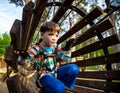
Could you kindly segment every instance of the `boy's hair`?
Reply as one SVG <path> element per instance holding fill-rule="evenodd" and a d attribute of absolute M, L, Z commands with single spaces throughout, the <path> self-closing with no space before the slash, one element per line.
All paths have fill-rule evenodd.
<path fill-rule="evenodd" d="M 58 32 L 60 32 L 60 28 L 58 24 L 54 22 L 50 21 L 51 22 L 47 22 L 43 23 L 40 29 L 41 32 L 45 33 L 47 31 L 51 31 L 52 33 L 52 31 L 60 33 Z"/>

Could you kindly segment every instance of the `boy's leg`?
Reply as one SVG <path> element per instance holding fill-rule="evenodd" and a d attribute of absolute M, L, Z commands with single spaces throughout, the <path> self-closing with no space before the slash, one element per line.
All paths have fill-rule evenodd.
<path fill-rule="evenodd" d="M 58 69 L 58 79 L 64 83 L 68 88 L 73 89 L 75 84 L 77 75 L 78 75 L 79 69 L 77 65 L 73 64 L 70 64 L 63 66 L 59 68 Z"/>
<path fill-rule="evenodd" d="M 45 93 L 63 93 L 65 88 L 65 86 L 62 82 L 51 75 L 45 74 L 47 75 L 42 76 L 39 80 L 44 89 Z"/>

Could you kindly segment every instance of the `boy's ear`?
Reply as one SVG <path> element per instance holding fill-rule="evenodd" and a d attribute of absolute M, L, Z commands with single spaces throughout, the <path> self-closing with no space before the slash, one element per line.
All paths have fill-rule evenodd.
<path fill-rule="evenodd" d="M 44 34 L 44 33 L 42 31 L 40 34 L 42 38 Z"/>

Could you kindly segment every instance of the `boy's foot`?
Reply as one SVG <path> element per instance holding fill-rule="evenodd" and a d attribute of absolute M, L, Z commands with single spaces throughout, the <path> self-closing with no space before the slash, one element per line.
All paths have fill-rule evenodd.
<path fill-rule="evenodd" d="M 68 90 L 69 89 L 65 89 L 63 93 L 69 93 Z"/>
<path fill-rule="evenodd" d="M 41 87 L 39 93 L 44 93 L 44 89 L 42 88 Z"/>

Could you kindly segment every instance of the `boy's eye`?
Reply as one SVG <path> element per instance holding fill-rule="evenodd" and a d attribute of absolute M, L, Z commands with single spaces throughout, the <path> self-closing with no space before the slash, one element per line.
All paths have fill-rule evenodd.
<path fill-rule="evenodd" d="M 51 36 L 55 34 L 52 33 L 47 34 Z M 58 37 L 58 34 L 54 35 L 57 37 Z"/>
<path fill-rule="evenodd" d="M 58 37 L 58 35 L 55 36 Z"/>
<path fill-rule="evenodd" d="M 49 34 L 48 35 L 52 36 L 50 35 L 54 35 L 51 33 Z"/>

